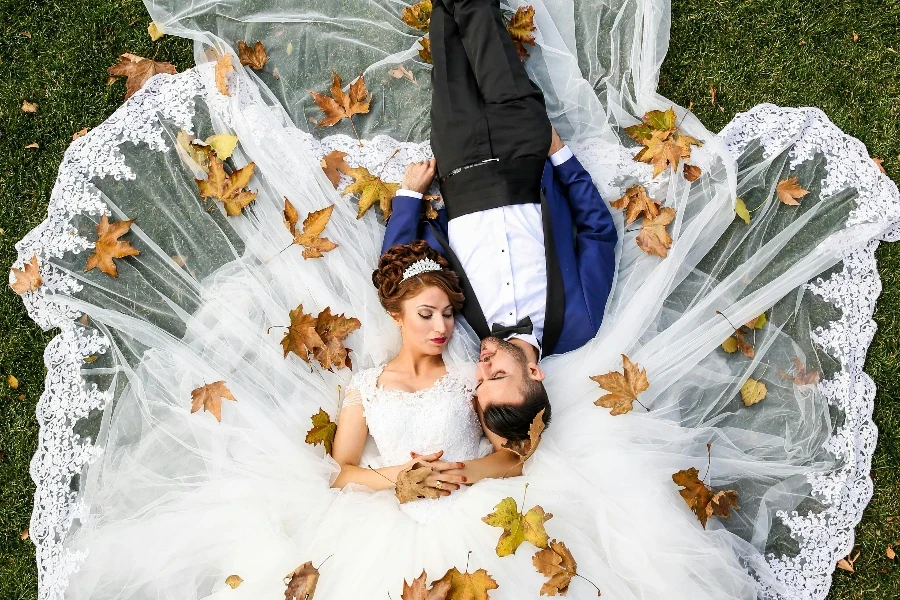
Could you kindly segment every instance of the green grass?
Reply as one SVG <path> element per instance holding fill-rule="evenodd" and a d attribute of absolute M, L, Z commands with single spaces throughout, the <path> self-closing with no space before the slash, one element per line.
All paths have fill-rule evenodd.
<path fill-rule="evenodd" d="M 696 114 L 715 132 L 735 115 L 761 102 L 822 107 L 837 125 L 863 141 L 896 181 L 900 176 L 900 2 L 811 2 L 763 0 L 674 0 L 671 48 L 661 76 L 660 93 L 685 106 L 693 101 Z M 174 62 L 180 71 L 193 65 L 190 43 L 166 36 L 154 44 L 145 31 L 149 20 L 140 0 L 110 0 L 34 2 L 0 0 L 0 226 L 0 265 L 10 265 L 15 257 L 14 243 L 43 219 L 57 169 L 74 131 L 101 123 L 123 101 L 124 83 L 107 84 L 106 70 L 123 51 Z M 43 387 L 42 351 L 54 332 L 44 334 L 29 320 L 18 297 L 8 289 L 0 294 L 0 505 L 0 600 L 37 598 L 33 545 L 19 536 L 28 525 L 34 490 L 27 468 L 38 441 L 34 409 Z M 837 572 L 831 599 L 891 599 L 900 597 L 900 559 L 891 562 L 884 554 L 889 543 L 900 542 L 900 367 L 900 342 L 900 243 L 879 248 L 879 263 L 884 289 L 875 315 L 879 327 L 865 367 L 879 387 L 874 417 L 881 433 L 873 467 L 875 495 L 857 532 L 857 573 Z M 40 104 L 36 115 L 20 112 L 23 99 Z M 14 374 L 21 384 L 15 391 L 5 384 L 6 374 Z M 717 90 L 716 106 L 710 102 L 710 84 Z M 36 151 L 23 148 L 34 141 L 41 146 Z"/>

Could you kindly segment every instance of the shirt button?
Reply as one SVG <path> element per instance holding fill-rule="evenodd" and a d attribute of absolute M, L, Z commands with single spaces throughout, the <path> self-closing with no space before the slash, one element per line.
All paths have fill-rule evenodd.
<path fill-rule="evenodd" d="M 509 315 L 511 316 L 514 314 L 511 312 L 509 312 Z"/>
<path fill-rule="evenodd" d="M 501 253 L 505 253 L 505 249 L 503 249 L 502 248 Z"/>

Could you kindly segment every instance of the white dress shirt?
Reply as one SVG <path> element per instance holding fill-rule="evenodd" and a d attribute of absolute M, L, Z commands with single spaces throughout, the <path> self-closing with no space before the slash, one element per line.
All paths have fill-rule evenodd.
<path fill-rule="evenodd" d="M 495 323 L 510 326 L 528 315 L 533 323 L 533 335 L 513 334 L 512 338 L 520 338 L 540 350 L 545 321 L 547 288 L 547 281 L 542 212 L 540 203 L 504 206 L 468 214 L 449 221 L 448 241 L 466 273 L 489 326 Z M 551 163 L 556 166 L 574 156 L 569 148 L 565 146 L 550 157 Z M 421 197 L 419 193 L 408 190 L 399 190 L 398 194 Z"/>

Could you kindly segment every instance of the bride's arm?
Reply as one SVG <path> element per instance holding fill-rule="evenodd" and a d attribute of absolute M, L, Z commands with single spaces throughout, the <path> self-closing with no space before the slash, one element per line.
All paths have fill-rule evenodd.
<path fill-rule="evenodd" d="M 451 469 L 444 472 L 449 475 L 457 475 L 465 478 L 465 483 L 472 484 L 483 479 L 511 477 L 522 475 L 522 465 L 517 454 L 512 451 L 502 447 L 506 439 L 494 433 L 485 426 L 480 410 L 476 410 L 484 432 L 494 448 L 494 452 L 482 458 L 467 460 L 464 467 L 460 469 Z"/>
<path fill-rule="evenodd" d="M 368 433 L 363 406 L 358 404 L 344 407 L 341 411 L 332 449 L 332 457 L 341 467 L 341 472 L 330 487 L 341 488 L 350 483 L 361 484 L 375 490 L 389 489 L 393 487 L 399 473 L 404 466 L 395 466 L 372 469 L 358 466 L 360 461 Z"/>

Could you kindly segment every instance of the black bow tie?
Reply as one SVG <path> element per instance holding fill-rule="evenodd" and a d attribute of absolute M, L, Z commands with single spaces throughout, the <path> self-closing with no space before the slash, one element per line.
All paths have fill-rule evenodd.
<path fill-rule="evenodd" d="M 533 334 L 533 325 L 529 316 L 526 316 L 514 325 L 502 325 L 494 322 L 491 327 L 491 335 L 493 337 L 505 340 L 515 334 L 522 334 L 529 335 Z"/>

